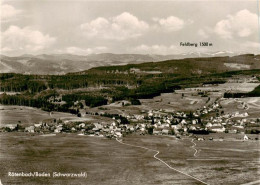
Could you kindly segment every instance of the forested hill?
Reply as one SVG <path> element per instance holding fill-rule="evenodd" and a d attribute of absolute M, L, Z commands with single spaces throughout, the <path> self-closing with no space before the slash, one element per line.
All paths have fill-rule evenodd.
<path fill-rule="evenodd" d="M 170 60 L 159 62 L 152 62 L 137 64 L 131 64 L 119 66 L 110 66 L 96 67 L 86 71 L 75 73 L 76 74 L 102 73 L 106 72 L 109 73 L 121 73 L 150 74 L 169 73 L 178 75 L 182 76 L 210 74 L 215 73 L 219 73 L 231 71 L 245 70 L 256 69 L 260 69 L 260 55 L 249 54 L 245 55 L 241 55 L 230 57 L 224 57 L 194 58 L 190 58 L 174 60 Z"/>

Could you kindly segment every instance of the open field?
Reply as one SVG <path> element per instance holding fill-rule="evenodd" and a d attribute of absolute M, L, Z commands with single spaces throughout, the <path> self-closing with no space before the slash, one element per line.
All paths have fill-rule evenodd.
<path fill-rule="evenodd" d="M 155 151 L 124 145 L 114 140 L 99 137 L 81 136 L 73 134 L 59 134 L 55 136 L 45 137 L 37 135 L 29 135 L 25 133 L 1 133 L 1 159 L 0 171 L 1 179 L 3 184 L 68 184 L 165 184 L 201 184 L 201 183 L 189 177 L 170 169 L 164 164 L 154 158 Z M 190 138 L 179 140 L 172 137 L 160 136 L 143 136 L 133 135 L 123 139 L 124 143 L 141 146 L 160 151 L 158 157 L 166 162 L 173 167 L 179 170 L 187 173 L 210 184 L 240 184 L 258 180 L 259 170 L 259 142 L 251 140 L 246 142 L 238 141 L 206 141 L 200 142 L 196 141 L 198 153 L 194 158 L 194 150 L 191 146 L 193 145 Z M 47 177 L 7 177 L 8 171 L 17 172 L 43 172 L 50 173 L 54 172 L 73 173 L 87 172 L 87 178 L 76 178 L 62 177 L 57 178 Z"/>
<path fill-rule="evenodd" d="M 143 99 L 141 100 L 142 104 L 142 109 L 147 110 L 162 109 L 166 109 L 174 111 L 190 111 L 195 110 L 202 107 L 206 104 L 208 97 L 202 97 L 197 95 L 197 92 L 188 90 L 184 90 L 180 91 L 176 91 L 175 93 L 164 93 L 152 99 Z M 182 97 L 182 92 L 184 95 L 184 97 Z"/>
<path fill-rule="evenodd" d="M 238 184 L 258 180 L 260 166 L 259 155 L 259 142 L 257 141 L 244 142 L 240 141 L 206 141 L 200 142 L 196 141 L 198 153 L 194 158 L 194 150 L 191 148 L 192 144 L 189 139 L 179 140 L 175 140 L 162 138 L 158 138 L 157 141 L 151 141 L 147 138 L 141 139 L 141 142 L 137 143 L 140 138 L 132 138 L 125 141 L 127 143 L 142 145 L 151 148 L 155 148 L 160 151 L 159 157 L 173 167 L 176 167 L 178 170 L 183 171 L 200 179 L 209 184 Z"/>
<path fill-rule="evenodd" d="M 198 89 L 204 91 L 219 91 L 223 93 L 227 91 L 232 91 L 245 92 L 249 92 L 253 90 L 258 86 L 260 85 L 260 83 L 246 83 L 248 82 L 240 83 L 235 83 L 227 82 L 227 83 L 215 85 L 203 87 L 193 88 L 190 89 Z"/>
<path fill-rule="evenodd" d="M 212 99 L 208 102 L 207 102 L 208 98 L 209 97 L 201 97 L 199 94 L 198 96 L 196 91 L 186 90 L 180 90 L 173 93 L 163 93 L 159 96 L 157 96 L 151 99 L 140 99 L 141 105 L 136 105 L 122 106 L 122 101 L 118 101 L 114 103 L 107 105 L 101 106 L 105 109 L 104 110 L 100 110 L 97 108 L 91 108 L 87 111 L 94 112 L 104 112 L 112 114 L 117 114 L 128 115 L 139 114 L 143 111 L 156 110 L 162 109 L 168 111 L 168 112 L 181 111 L 193 111 L 204 106 L 207 103 L 212 103 L 217 97 L 219 97 L 220 96 L 211 94 Z M 182 93 L 185 93 L 184 97 L 182 97 Z"/>
<path fill-rule="evenodd" d="M 221 100 L 220 102 L 224 109 L 225 113 L 231 113 L 238 112 L 242 113 L 246 112 L 249 114 L 248 118 L 258 118 L 260 114 L 260 97 L 247 97 L 249 98 L 245 98 L 233 99 L 235 98 L 225 99 Z M 244 109 L 242 105 L 243 103 L 247 105 L 248 108 Z"/>
<path fill-rule="evenodd" d="M 112 114 L 118 114 L 127 115 L 140 114 L 141 111 L 157 110 L 161 109 L 166 110 L 170 112 L 177 111 L 190 111 L 195 110 L 202 107 L 207 103 L 208 97 L 201 97 L 199 94 L 198 96 L 196 91 L 186 90 L 179 90 L 174 93 L 163 93 L 159 96 L 157 96 L 151 99 L 140 99 L 141 105 L 136 105 L 122 106 L 122 101 L 117 101 L 117 102 L 102 106 L 105 110 L 100 110 L 97 108 L 91 108 L 87 111 L 94 112 L 104 112 Z M 212 95 L 212 99 L 209 103 L 213 101 L 218 96 L 214 95 Z M 185 93 L 184 97 L 182 97 L 182 93 Z"/>
<path fill-rule="evenodd" d="M 118 114 L 126 116 L 127 115 L 140 114 L 142 106 L 135 106 L 131 105 L 127 106 L 122 106 L 122 102 L 124 101 L 117 101 L 115 102 L 107 105 L 103 105 L 101 109 L 97 107 L 93 108 L 86 109 L 88 110 L 86 111 L 93 112 L 98 112 L 103 113 L 105 112 L 111 114 Z"/>
<path fill-rule="evenodd" d="M 13 106 L 1 105 L 0 108 L 0 127 L 1 127 L 5 124 L 16 124 L 20 121 L 21 123 L 25 125 L 35 123 L 48 119 L 56 118 L 57 119 L 65 117 L 75 117 L 77 116 L 68 113 L 54 112 L 51 115 L 49 112 L 43 111 L 42 110 L 30 107 L 22 106 Z"/>
<path fill-rule="evenodd" d="M 53 119 L 67 121 L 75 121 L 73 122 L 82 121 L 108 121 L 111 119 L 107 118 L 88 115 L 85 115 L 85 114 L 81 117 L 77 117 L 76 115 L 68 113 L 58 112 L 53 112 L 51 113 L 35 108 L 23 106 L 18 106 L 0 105 L 0 128 L 4 126 L 6 124 L 16 124 L 20 123 L 24 126 L 33 125 L 34 123 L 38 123 L 44 120 Z"/>

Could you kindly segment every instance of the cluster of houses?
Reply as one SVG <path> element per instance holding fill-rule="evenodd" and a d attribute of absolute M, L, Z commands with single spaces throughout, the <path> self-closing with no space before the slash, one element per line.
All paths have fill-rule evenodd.
<path fill-rule="evenodd" d="M 26 127 L 22 127 L 20 124 L 10 125 L 5 125 L 5 127 L 1 128 L 1 131 L 21 131 L 33 133 L 77 133 L 87 135 L 114 138 L 122 137 L 128 134 L 142 134 L 165 135 L 175 135 L 178 137 L 182 135 L 189 135 L 193 133 L 202 134 L 206 134 L 212 132 L 237 133 L 245 133 L 245 127 L 249 124 L 255 124 L 257 120 L 251 120 L 247 119 L 248 113 L 246 112 L 242 113 L 236 112 L 232 114 L 225 114 L 222 112 L 213 117 L 213 116 L 202 121 L 201 116 L 211 112 L 218 113 L 221 106 L 218 101 L 208 106 L 205 106 L 192 113 L 176 112 L 167 112 L 164 110 L 152 110 L 136 115 L 124 115 L 128 122 L 128 123 L 123 124 L 120 119 L 113 118 L 110 123 L 106 122 L 97 123 L 81 122 L 66 121 L 51 119 Z"/>

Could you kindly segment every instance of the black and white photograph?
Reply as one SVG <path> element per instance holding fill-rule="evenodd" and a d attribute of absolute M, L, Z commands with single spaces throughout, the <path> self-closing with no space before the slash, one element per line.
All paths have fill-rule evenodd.
<path fill-rule="evenodd" d="M 1 0 L 0 5 L 0 23 L 1 27 L 0 42 L 0 185 L 260 185 L 260 16 L 260 0 Z"/>

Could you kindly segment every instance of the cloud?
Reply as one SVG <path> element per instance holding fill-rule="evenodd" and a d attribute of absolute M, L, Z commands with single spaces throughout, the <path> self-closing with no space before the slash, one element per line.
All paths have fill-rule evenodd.
<path fill-rule="evenodd" d="M 7 30 L 1 33 L 2 51 L 5 52 L 17 52 L 32 53 L 46 48 L 53 44 L 56 40 L 57 39 L 48 35 L 45 35 L 39 31 L 35 30 L 31 29 L 33 28 L 27 27 L 22 28 L 15 26 L 10 26 Z"/>
<path fill-rule="evenodd" d="M 137 46 L 130 49 L 130 53 L 131 52 L 142 54 L 150 54 L 148 53 L 155 54 L 160 54 L 164 55 L 177 53 L 177 47 L 173 45 L 168 46 L 162 45 L 153 45 L 149 46 L 149 45 L 142 44 L 142 45 Z"/>
<path fill-rule="evenodd" d="M 198 35 L 204 39 L 209 38 L 209 35 L 205 29 L 199 29 L 198 31 Z"/>
<path fill-rule="evenodd" d="M 246 48 L 250 51 L 249 52 L 253 50 L 255 50 L 259 52 L 260 48 L 260 43 L 256 42 L 247 41 L 241 44 L 241 48 L 244 48 L 242 49 Z"/>
<path fill-rule="evenodd" d="M 216 24 L 214 30 L 216 34 L 223 38 L 228 39 L 232 39 L 234 36 L 239 37 L 247 37 L 257 32 L 258 19 L 256 14 L 252 13 L 246 9 L 245 9 L 238 12 L 234 15 L 228 15 L 227 18 L 220 21 Z"/>
<path fill-rule="evenodd" d="M 19 10 L 12 6 L 7 4 L 2 4 L 0 5 L 1 7 L 1 21 L 6 22 L 8 22 L 17 18 L 17 16 L 21 14 L 22 12 L 22 10 Z"/>
<path fill-rule="evenodd" d="M 155 17 L 151 19 L 156 22 L 157 22 L 158 26 L 157 25 L 158 29 L 163 29 L 165 31 L 169 32 L 178 31 L 184 28 L 185 25 L 192 24 L 193 22 L 194 21 L 190 20 L 185 21 L 177 17 L 173 16 L 170 16 L 166 18 L 159 18 Z"/>
<path fill-rule="evenodd" d="M 135 16 L 127 12 L 125 12 L 115 17 L 111 17 L 107 19 L 102 17 L 97 18 L 93 20 L 90 22 L 79 25 L 81 29 L 87 37 L 92 37 L 105 39 L 112 40 L 124 40 L 138 37 L 142 35 L 149 27 L 149 25 L 145 22 L 140 20 Z"/>
<path fill-rule="evenodd" d="M 83 55 L 94 54 L 101 53 L 107 51 L 107 47 L 102 46 L 91 48 L 81 48 L 73 46 L 69 47 L 68 47 L 62 50 L 57 50 L 58 53 L 66 53 L 78 55 Z"/>

